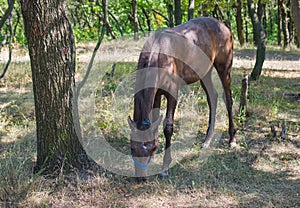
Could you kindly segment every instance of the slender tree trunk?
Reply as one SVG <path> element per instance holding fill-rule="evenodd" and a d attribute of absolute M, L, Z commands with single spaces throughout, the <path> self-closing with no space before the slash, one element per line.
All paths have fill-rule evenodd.
<path fill-rule="evenodd" d="M 138 24 L 137 9 L 137 4 L 136 0 L 132 0 L 132 10 L 133 14 L 132 12 L 133 19 L 134 35 L 134 40 L 138 40 Z"/>
<path fill-rule="evenodd" d="M 291 4 L 292 14 L 294 24 L 296 33 L 297 47 L 300 48 L 300 0 L 291 0 Z"/>
<path fill-rule="evenodd" d="M 189 0 L 188 16 L 188 20 L 189 20 L 194 18 L 194 0 Z"/>
<path fill-rule="evenodd" d="M 75 76 L 75 44 L 72 29 L 66 11 L 65 1 L 61 0 L 20 0 L 24 22 L 25 32 L 28 43 L 32 74 L 35 105 L 37 137 L 37 157 L 36 170 L 43 170 L 44 173 L 51 174 L 56 174 L 60 171 L 69 171 L 74 168 L 80 170 L 84 170 L 92 167 L 92 162 L 88 157 L 79 140 L 79 136 L 75 129 L 75 125 L 78 124 L 78 120 L 74 119 L 73 110 L 74 106 L 73 104 Z"/>
<path fill-rule="evenodd" d="M 248 25 L 248 21 L 245 17 L 245 39 L 247 44 L 249 42 L 249 38 Z M 244 16 L 247 16 L 247 9 L 245 9 Z"/>
<path fill-rule="evenodd" d="M 281 0 L 278 0 L 277 3 L 278 16 L 277 23 L 277 42 L 278 46 L 281 46 L 282 40 L 282 26 L 281 15 L 282 17 L 281 12 L 281 8 L 280 3 L 281 5 Z"/>
<path fill-rule="evenodd" d="M 151 20 L 150 15 L 149 17 L 150 12 L 145 10 L 145 8 L 142 8 L 142 11 L 146 18 L 147 26 L 149 34 L 152 30 L 151 24 Z"/>
<path fill-rule="evenodd" d="M 174 0 L 175 9 L 174 13 L 175 19 L 175 25 L 178 25 L 182 23 L 182 19 L 181 8 L 181 0 Z"/>
<path fill-rule="evenodd" d="M 242 2 L 241 0 L 237 0 L 237 13 L 236 17 L 237 27 L 238 39 L 241 46 L 243 46 L 245 41 L 244 38 L 243 24 L 242 15 Z"/>
<path fill-rule="evenodd" d="M 206 17 L 209 16 L 208 10 L 207 9 L 208 5 L 204 3 L 203 5 L 202 3 L 202 14 L 201 15 Z M 200 10 L 199 9 L 199 11 L 200 11 Z"/>
<path fill-rule="evenodd" d="M 261 73 L 263 64 L 265 59 L 265 53 L 267 37 L 266 36 L 265 31 L 260 22 L 257 14 L 255 10 L 254 4 L 253 0 L 248 0 L 248 9 L 252 24 L 255 29 L 255 33 L 254 36 L 256 37 L 257 43 L 256 60 L 255 65 L 252 71 L 251 75 L 251 79 L 253 80 L 257 80 L 259 77 Z"/>
<path fill-rule="evenodd" d="M 174 26 L 174 15 L 173 8 L 172 4 L 168 4 L 168 15 L 169 19 L 168 17 L 169 23 L 169 27 L 173 28 Z"/>
<path fill-rule="evenodd" d="M 293 30 L 294 32 L 293 27 L 291 13 L 291 9 L 287 9 L 287 17 L 288 23 L 287 21 L 288 35 L 289 38 L 288 41 L 289 46 L 292 42 L 293 38 Z M 288 0 L 286 6 L 288 7 L 286 8 L 291 8 L 291 2 L 292 1 Z"/>
<path fill-rule="evenodd" d="M 284 40 L 284 48 L 289 47 L 289 38 L 290 40 L 289 35 L 287 19 L 287 11 L 286 6 L 283 0 L 281 0 L 280 3 L 280 8 L 282 17 L 281 21 L 282 19 L 282 28 Z"/>

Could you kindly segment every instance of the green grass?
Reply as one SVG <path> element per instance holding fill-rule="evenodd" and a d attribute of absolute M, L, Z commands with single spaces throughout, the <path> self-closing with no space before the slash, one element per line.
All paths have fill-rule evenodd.
<path fill-rule="evenodd" d="M 5 78 L 0 81 L 0 207 L 176 207 L 180 206 L 185 207 L 300 207 L 300 156 L 299 152 L 300 144 L 300 119 L 299 98 L 288 96 L 291 92 L 295 94 L 300 93 L 299 76 L 286 71 L 278 75 L 269 70 L 264 72 L 258 81 L 251 83 L 249 91 L 249 116 L 245 117 L 245 122 L 239 122 L 238 111 L 241 81 L 244 72 L 250 72 L 250 69 L 232 69 L 232 87 L 233 93 L 235 122 L 238 131 L 236 137 L 239 145 L 237 149 L 231 149 L 225 144 L 228 140 L 226 126 L 216 128 L 222 132 L 221 143 L 211 150 L 203 150 L 197 145 L 193 145 L 186 149 L 186 156 L 175 162 L 169 173 L 169 178 L 162 180 L 156 176 L 152 176 L 144 183 L 138 184 L 131 178 L 114 174 L 108 171 L 101 173 L 93 178 L 86 180 L 74 175 L 62 176 L 56 179 L 50 179 L 33 173 L 34 164 L 36 159 L 36 144 L 34 110 L 30 66 L 28 62 L 13 62 Z M 88 95 L 91 91 L 94 96 L 94 113 L 96 122 L 92 125 L 88 125 L 91 121 L 88 116 L 82 122 L 84 132 L 92 132 L 97 131 L 103 133 L 111 145 L 125 154 L 129 154 L 128 127 L 126 120 L 127 115 L 131 115 L 133 111 L 130 102 L 128 108 L 118 103 L 119 109 L 113 108 L 114 100 L 120 90 L 119 85 L 126 75 L 134 71 L 136 63 L 118 61 L 116 67 L 116 71 L 112 78 L 105 73 L 111 71 L 109 62 L 100 64 L 93 73 L 87 89 L 83 90 L 83 95 Z M 208 109 L 205 96 L 203 90 L 199 90 L 199 84 L 193 84 L 184 96 L 190 102 L 195 99 L 196 108 L 202 116 L 198 119 L 199 126 L 188 123 L 192 131 L 199 135 L 197 142 L 202 142 L 207 127 Z M 178 127 L 182 123 L 178 115 L 175 125 L 175 140 L 180 139 Z M 278 54 L 299 57 L 299 51 L 285 52 L 275 49 Z M 286 138 L 280 138 L 281 125 L 284 121 L 287 129 Z M 278 135 L 273 138 L 270 129 L 270 123 L 274 124 Z M 177 110 L 188 108 L 189 103 L 181 102 Z M 78 72 L 84 72 L 85 63 L 78 63 Z M 114 115 L 123 109 L 128 109 L 120 115 Z M 164 141 L 160 130 L 160 140 L 162 145 Z"/>

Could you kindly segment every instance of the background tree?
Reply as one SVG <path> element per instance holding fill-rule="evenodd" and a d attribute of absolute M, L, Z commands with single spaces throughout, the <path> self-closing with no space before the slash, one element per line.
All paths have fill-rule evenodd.
<path fill-rule="evenodd" d="M 283 35 L 284 39 L 283 44 L 284 42 L 283 46 L 286 47 L 284 48 L 289 47 L 290 39 L 289 35 L 288 22 L 288 18 L 286 4 L 284 0 L 280 0 L 279 3 L 280 9 L 281 19 L 282 23 L 281 21 Z"/>
<path fill-rule="evenodd" d="M 256 37 L 253 39 L 257 40 L 256 60 L 255 65 L 251 73 L 251 79 L 253 80 L 257 80 L 261 74 L 262 68 L 265 58 L 266 43 L 267 39 L 265 31 L 260 22 L 256 11 L 255 10 L 255 6 L 253 0 L 248 0 L 248 6 L 249 16 L 251 17 L 251 21 L 253 26 L 254 34 L 252 34 Z"/>
<path fill-rule="evenodd" d="M 194 0 L 189 0 L 188 15 L 188 20 L 195 18 L 194 17 L 194 9 L 195 5 L 194 4 Z"/>
<path fill-rule="evenodd" d="M 174 11 L 175 21 L 175 25 L 178 25 L 182 23 L 182 19 L 181 8 L 181 0 L 174 0 Z"/>
<path fill-rule="evenodd" d="M 138 40 L 138 19 L 137 8 L 137 4 L 136 0 L 132 0 L 132 13 L 133 19 L 134 35 L 134 40 Z"/>
<path fill-rule="evenodd" d="M 75 129 L 75 120 L 73 114 L 73 109 L 74 85 L 75 81 L 74 77 L 75 73 L 75 44 L 72 29 L 67 15 L 65 1 L 57 0 L 20 0 L 21 5 L 31 64 L 35 107 L 37 137 L 37 155 L 36 170 L 41 170 L 45 173 L 58 173 L 58 171 L 69 171 L 73 169 L 84 170 L 91 168 L 93 164 L 87 155 L 79 140 L 79 136 Z"/>
<path fill-rule="evenodd" d="M 296 39 L 297 47 L 300 48 L 300 0 L 291 0 L 291 5 L 293 21 L 295 26 L 296 35 Z"/>
<path fill-rule="evenodd" d="M 14 0 L 8 0 L 7 3 L 8 3 L 8 7 L 6 10 L 4 14 L 0 20 L 0 32 L 7 19 L 9 19 L 9 27 L 8 25 L 9 33 L 11 34 L 5 34 L 4 39 L 1 44 L 0 47 L 0 52 L 1 50 L 1 49 L 5 43 L 8 37 L 9 37 L 10 41 L 9 42 L 9 55 L 8 60 L 4 68 L 2 73 L 0 75 L 0 79 L 3 78 L 6 73 L 11 62 L 12 54 L 12 42 L 13 36 L 12 19 L 12 13 L 14 6 Z"/>
<path fill-rule="evenodd" d="M 236 9 L 236 19 L 237 29 L 238 39 L 241 46 L 243 46 L 245 41 L 244 38 L 243 24 L 242 11 L 242 2 L 241 0 L 237 0 Z"/>

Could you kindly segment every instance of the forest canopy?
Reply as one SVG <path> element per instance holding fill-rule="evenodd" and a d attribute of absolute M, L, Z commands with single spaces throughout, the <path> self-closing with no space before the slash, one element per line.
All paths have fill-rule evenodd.
<path fill-rule="evenodd" d="M 123 36 L 131 35 L 137 30 L 140 35 L 146 35 L 150 31 L 154 31 L 161 28 L 172 27 L 177 24 L 188 21 L 188 19 L 193 17 L 208 16 L 214 17 L 225 23 L 231 29 L 234 34 L 235 39 L 243 45 L 244 42 L 255 43 L 252 24 L 250 19 L 246 0 L 224 0 L 220 1 L 212 0 L 149 0 L 134 0 L 130 1 L 118 0 L 112 0 L 108 2 L 108 25 L 109 29 L 106 34 L 105 39 L 114 39 Z M 254 3 L 259 19 L 267 35 L 268 44 L 287 46 L 291 44 L 297 44 L 295 36 L 296 33 L 291 10 L 291 0 L 285 0 L 273 1 L 267 0 L 256 0 Z M 102 5 L 101 1 L 97 0 L 81 1 L 67 0 L 69 18 L 71 22 L 77 42 L 96 41 L 101 29 L 103 22 Z M 12 18 L 12 27 L 14 36 L 13 43 L 26 44 L 24 32 L 23 21 L 21 17 L 20 5 L 15 2 Z M 0 41 L 3 45 L 8 43 L 9 31 L 9 21 L 6 21 L 0 32 Z M 2 18 L 8 6 L 8 2 L 2 1 L 0 4 L 0 15 Z M 134 27 L 136 21 L 137 28 Z M 135 14 L 138 18 L 135 20 Z M 240 28 L 238 26 L 240 20 Z"/>

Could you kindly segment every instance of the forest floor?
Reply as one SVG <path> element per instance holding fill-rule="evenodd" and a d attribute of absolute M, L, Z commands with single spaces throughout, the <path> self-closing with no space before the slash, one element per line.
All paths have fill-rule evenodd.
<path fill-rule="evenodd" d="M 191 145 L 186 151 L 184 157 L 175 160 L 169 172 L 170 176 L 164 180 L 151 175 L 145 183 L 137 183 L 133 178 L 105 171 L 92 178 L 86 179 L 71 175 L 51 179 L 32 172 L 36 158 L 36 140 L 33 96 L 29 57 L 26 49 L 16 48 L 13 61 L 4 79 L 0 80 L 0 207 L 300 207 L 300 67 L 300 49 L 283 49 L 273 46 L 268 46 L 266 59 L 262 74 L 259 80 L 250 84 L 247 116 L 239 116 L 238 112 L 241 81 L 244 74 L 249 74 L 255 62 L 255 50 L 252 46 L 240 47 L 236 46 L 232 75 L 232 85 L 234 105 L 234 119 L 237 130 L 236 137 L 239 146 L 233 150 L 226 145 L 227 138 L 226 125 L 216 128 L 221 132 L 221 141 L 209 150 L 201 149 L 199 145 Z M 127 131 L 129 127 L 114 123 L 114 109 L 111 104 L 116 95 L 117 85 L 127 74 L 133 71 L 144 40 L 137 41 L 121 40 L 107 42 L 102 45 L 95 63 L 104 68 L 99 76 L 101 82 L 96 91 L 102 94 L 95 98 L 95 106 L 100 109 L 95 114 L 100 118 L 97 125 L 115 148 L 128 153 L 129 145 Z M 76 78 L 81 80 L 95 43 L 86 43 L 77 45 L 77 63 L 78 71 Z M 201 143 L 207 127 L 207 114 L 200 118 L 201 126 L 193 130 L 200 135 L 196 142 Z M 196 94 L 197 101 L 204 106 L 203 113 L 208 113 L 203 90 L 202 95 Z M 0 54 L 0 69 L 4 66 L 7 53 L 3 50 Z M 113 63 L 116 63 L 114 78 L 107 78 Z M 282 124 L 286 127 L 286 134 L 281 138 Z M 191 88 L 192 94 L 200 87 L 196 85 Z M 270 126 L 275 127 L 276 135 L 271 131 Z M 177 124 L 181 124 L 177 116 Z"/>

